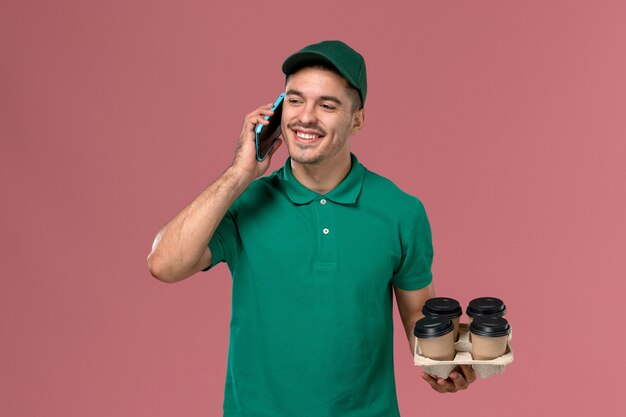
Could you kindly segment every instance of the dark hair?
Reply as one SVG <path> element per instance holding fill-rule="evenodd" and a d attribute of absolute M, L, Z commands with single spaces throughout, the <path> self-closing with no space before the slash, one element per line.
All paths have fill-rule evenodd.
<path fill-rule="evenodd" d="M 331 64 L 322 60 L 317 61 L 309 61 L 299 66 L 295 67 L 293 71 L 290 74 L 286 75 L 285 82 L 286 83 L 292 75 L 305 68 L 312 68 L 323 69 L 332 72 L 342 78 L 345 82 L 347 86 L 348 93 L 352 101 L 352 112 L 359 110 L 363 108 L 363 104 L 359 94 L 358 90 L 350 84 L 346 78 Z"/>

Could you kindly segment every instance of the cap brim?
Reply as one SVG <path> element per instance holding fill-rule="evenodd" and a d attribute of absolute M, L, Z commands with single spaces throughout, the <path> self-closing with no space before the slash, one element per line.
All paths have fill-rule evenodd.
<path fill-rule="evenodd" d="M 284 62 L 282 66 L 282 70 L 285 75 L 289 75 L 307 63 L 323 61 L 331 65 L 338 70 L 347 81 L 354 87 L 359 90 L 358 84 L 348 75 L 346 71 L 322 53 L 304 52 L 297 52 L 288 57 Z"/>

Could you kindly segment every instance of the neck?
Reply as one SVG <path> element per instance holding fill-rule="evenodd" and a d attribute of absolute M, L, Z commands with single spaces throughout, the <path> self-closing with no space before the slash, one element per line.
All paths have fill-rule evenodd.
<path fill-rule="evenodd" d="M 351 157 L 350 154 L 337 161 L 326 161 L 329 163 L 315 164 L 301 164 L 291 160 L 291 169 L 294 176 L 303 186 L 319 194 L 326 194 L 335 188 L 348 174 L 351 168 Z"/>

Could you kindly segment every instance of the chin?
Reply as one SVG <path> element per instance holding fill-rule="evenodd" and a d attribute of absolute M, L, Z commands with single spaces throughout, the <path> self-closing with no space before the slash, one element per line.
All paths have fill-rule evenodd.
<path fill-rule="evenodd" d="M 323 158 L 319 155 L 302 155 L 296 152 L 290 155 L 292 161 L 302 164 L 308 164 L 310 165 L 317 164 L 323 161 Z"/>
<path fill-rule="evenodd" d="M 310 149 L 302 149 L 296 145 L 292 146 L 294 147 L 288 146 L 289 155 L 292 161 L 301 164 L 316 164 L 321 162 L 324 160 L 323 156 L 316 152 Z"/>

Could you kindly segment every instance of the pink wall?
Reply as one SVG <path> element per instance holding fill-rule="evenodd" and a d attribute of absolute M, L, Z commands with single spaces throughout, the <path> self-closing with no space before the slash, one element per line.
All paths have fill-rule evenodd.
<path fill-rule="evenodd" d="M 62 416 L 220 416 L 228 338 L 230 279 L 226 266 L 175 285 L 162 284 L 149 276 L 144 262 L 156 231 L 229 164 L 245 113 L 273 99 L 283 86 L 280 65 L 287 55 L 305 45 L 323 39 L 341 38 L 365 54 L 370 82 L 365 129 L 355 138 L 354 149 L 363 163 L 423 199 L 432 223 L 436 256 L 434 268 L 438 292 L 466 302 L 478 295 L 497 295 L 506 301 L 514 331 L 515 362 L 500 376 L 478 381 L 470 390 L 454 395 L 439 395 L 424 384 L 412 362 L 399 325 L 396 329 L 397 382 L 402 416 L 432 415 L 444 407 L 447 415 L 483 416 L 486 403 L 508 416 L 567 414 L 616 416 L 624 363 L 611 363 L 622 353 L 623 337 L 617 317 L 622 308 L 626 213 L 626 33 L 624 1 L 587 2 L 587 7 L 566 1 L 482 2 L 387 1 L 368 7 L 362 2 L 238 2 L 94 1 L 3 1 L 0 17 L 0 326 L 0 415 L 9 417 Z M 284 148 L 273 165 L 283 164 Z"/>

